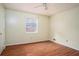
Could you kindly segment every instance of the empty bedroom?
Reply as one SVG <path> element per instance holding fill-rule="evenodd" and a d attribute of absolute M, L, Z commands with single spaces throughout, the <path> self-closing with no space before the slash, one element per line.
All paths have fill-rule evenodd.
<path fill-rule="evenodd" d="M 79 56 L 79 3 L 0 3 L 0 56 Z"/>

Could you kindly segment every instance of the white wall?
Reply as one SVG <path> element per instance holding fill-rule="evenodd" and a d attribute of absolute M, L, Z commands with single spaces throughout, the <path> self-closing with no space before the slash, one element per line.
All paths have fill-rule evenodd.
<path fill-rule="evenodd" d="M 78 7 L 70 10 L 69 10 L 56 14 L 52 16 L 51 17 L 51 29 L 52 29 L 51 33 L 51 37 L 52 39 L 50 40 L 53 40 L 54 37 L 56 40 L 55 42 L 62 44 L 75 49 L 79 50 L 79 7 Z M 68 42 L 67 43 L 67 41 L 68 41 Z"/>
<path fill-rule="evenodd" d="M 34 14 L 23 12 L 18 11 L 9 9 L 6 9 L 6 45 L 12 45 L 19 44 L 30 43 L 35 42 L 48 40 L 49 38 L 49 21 L 48 16 Z M 25 27 L 25 23 L 27 15 L 28 16 L 29 16 L 33 17 L 31 16 L 36 17 L 38 18 L 38 33 L 26 33 Z"/>
<path fill-rule="evenodd" d="M 0 37 L 0 54 L 2 52 L 5 47 L 5 11 L 1 3 L 0 5 L 0 34 L 1 32 Z"/>
<path fill-rule="evenodd" d="M 14 10 L 8 9 L 6 9 L 6 45 L 12 45 L 19 44 L 30 43 L 34 42 L 47 40 L 51 37 L 52 42 L 54 37 L 56 40 L 55 42 L 62 44 L 75 49 L 79 50 L 79 45 L 78 47 L 79 41 L 79 35 L 78 37 L 79 33 L 79 7 L 77 8 L 76 8 L 62 12 L 54 15 L 50 17 L 50 20 L 48 16 L 40 15 L 24 12 Z M 31 16 L 38 17 L 38 23 L 39 21 L 38 26 L 38 33 L 33 33 L 29 34 L 31 33 L 26 33 L 25 28 L 25 19 L 27 16 Z M 51 29 L 50 27 L 51 24 Z"/>

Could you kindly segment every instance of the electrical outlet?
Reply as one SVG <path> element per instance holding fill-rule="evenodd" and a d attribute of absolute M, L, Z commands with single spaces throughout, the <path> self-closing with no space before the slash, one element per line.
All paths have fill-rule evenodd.
<path fill-rule="evenodd" d="M 68 40 L 65 41 L 68 42 Z"/>
<path fill-rule="evenodd" d="M 56 41 L 56 39 L 52 39 L 55 41 Z"/>

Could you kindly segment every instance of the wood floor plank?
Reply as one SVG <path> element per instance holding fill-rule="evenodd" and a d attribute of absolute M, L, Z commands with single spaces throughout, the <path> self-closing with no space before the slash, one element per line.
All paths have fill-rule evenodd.
<path fill-rule="evenodd" d="M 79 56 L 79 51 L 73 49 L 68 47 L 66 47 L 62 45 L 49 41 L 44 41 L 46 42 L 41 42 L 29 44 L 16 45 L 12 46 L 7 46 L 3 52 L 2 52 L 1 56 Z"/>

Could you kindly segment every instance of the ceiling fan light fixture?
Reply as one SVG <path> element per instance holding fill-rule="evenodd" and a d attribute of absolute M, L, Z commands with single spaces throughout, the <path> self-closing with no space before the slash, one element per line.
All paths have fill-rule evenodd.
<path fill-rule="evenodd" d="M 43 6 L 46 11 L 48 9 L 47 4 L 48 3 L 43 3 Z"/>

